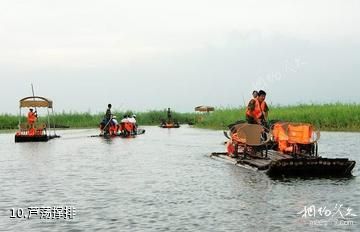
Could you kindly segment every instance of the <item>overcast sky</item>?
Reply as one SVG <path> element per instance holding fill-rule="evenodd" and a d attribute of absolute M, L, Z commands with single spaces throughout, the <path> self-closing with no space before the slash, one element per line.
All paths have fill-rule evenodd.
<path fill-rule="evenodd" d="M 196 105 L 231 106 L 242 106 L 249 100 L 252 89 L 263 89 L 268 92 L 267 100 L 270 105 L 281 105 L 317 102 L 360 102 L 360 13 L 360 1 L 342 0 L 248 0 L 142 0 L 100 0 L 0 0 L 0 41 L 1 113 L 17 113 L 18 99 L 31 94 L 31 82 L 35 88 L 35 94 L 52 98 L 56 111 L 105 111 L 107 103 L 112 103 L 115 109 L 140 111 L 170 107 L 178 111 L 192 111 Z"/>

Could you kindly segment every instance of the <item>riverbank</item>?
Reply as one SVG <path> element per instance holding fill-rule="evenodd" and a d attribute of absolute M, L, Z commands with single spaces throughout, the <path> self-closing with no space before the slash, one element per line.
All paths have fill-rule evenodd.
<path fill-rule="evenodd" d="M 314 125 L 323 131 L 360 131 L 360 104 L 339 104 L 321 104 L 286 106 L 270 106 L 269 120 L 278 120 L 296 122 L 306 122 Z M 225 129 L 227 124 L 228 125 L 238 120 L 245 120 L 245 108 L 237 109 L 232 108 L 228 109 L 220 109 L 208 115 L 198 122 L 196 123 L 196 127 L 218 129 Z"/>
<path fill-rule="evenodd" d="M 335 131 L 360 131 L 360 104 L 317 104 L 289 106 L 270 106 L 269 120 L 279 120 L 297 122 L 307 122 L 316 125 L 320 130 Z M 173 112 L 172 117 L 181 123 L 186 124 L 193 124 L 195 127 L 213 129 L 226 129 L 226 126 L 236 121 L 245 119 L 245 108 L 217 108 L 215 112 L 207 113 L 185 113 Z M 96 128 L 104 114 L 77 113 L 67 112 L 57 113 L 52 119 L 58 127 L 79 128 Z M 162 119 L 166 119 L 166 112 L 159 110 L 144 112 L 135 112 L 137 116 L 138 125 L 159 125 Z M 8 114 L 0 115 L 0 130 L 16 129 L 18 124 L 18 116 Z M 119 122 L 123 114 L 130 114 L 133 112 L 113 112 L 117 115 Z M 40 116 L 39 121 L 46 121 L 46 118 Z M 25 121 L 25 117 L 21 120 Z"/>
<path fill-rule="evenodd" d="M 98 127 L 100 122 L 105 114 L 97 114 L 70 112 L 64 112 L 62 113 L 57 113 L 50 118 L 50 122 L 53 126 L 55 122 L 55 125 L 59 128 L 94 128 Z M 135 112 L 137 117 L 137 121 L 139 125 L 160 125 L 161 121 L 166 119 L 167 115 L 166 111 L 154 110 L 155 111 L 141 112 Z M 14 115 L 4 114 L 0 116 L 0 130 L 8 130 L 17 129 L 19 121 L 19 117 Z M 172 117 L 181 123 L 190 124 L 194 124 L 196 113 L 184 113 L 172 112 Z M 126 112 L 113 112 L 113 114 L 117 116 L 117 120 L 120 121 L 125 113 L 127 115 L 132 115 L 133 112 L 128 111 Z M 41 116 L 39 115 L 38 121 L 47 123 L 47 117 Z M 21 121 L 25 123 L 26 118 L 22 116 Z"/>

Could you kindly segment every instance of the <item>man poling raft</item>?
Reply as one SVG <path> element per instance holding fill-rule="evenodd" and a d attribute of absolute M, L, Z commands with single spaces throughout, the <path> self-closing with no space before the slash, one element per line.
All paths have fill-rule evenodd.
<path fill-rule="evenodd" d="M 30 127 L 28 131 L 28 135 L 32 135 L 31 136 L 35 135 L 36 130 L 35 130 L 34 126 L 37 120 L 37 111 L 34 112 L 32 108 L 30 108 L 27 116 L 27 120 L 29 127 Z"/>
<path fill-rule="evenodd" d="M 180 126 L 180 125 L 176 120 L 172 118 L 172 116 L 170 108 L 168 108 L 167 111 L 167 120 L 162 119 L 161 122 L 160 127 L 163 128 L 179 128 Z"/>

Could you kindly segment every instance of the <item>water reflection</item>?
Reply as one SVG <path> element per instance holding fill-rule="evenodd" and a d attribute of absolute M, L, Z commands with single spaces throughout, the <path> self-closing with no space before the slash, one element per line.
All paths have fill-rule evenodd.
<path fill-rule="evenodd" d="M 296 214 L 306 205 L 331 206 L 339 202 L 350 207 L 359 214 L 360 210 L 359 204 L 360 184 L 356 177 L 348 179 L 289 178 L 271 179 L 266 174 L 246 169 L 208 158 L 211 152 L 224 150 L 222 132 L 184 127 L 177 129 L 164 129 L 157 127 L 148 127 L 145 134 L 133 139 L 116 139 L 93 138 L 88 136 L 98 134 L 98 130 L 74 130 L 58 131 L 62 138 L 45 143 L 14 144 L 12 134 L 0 134 L 0 173 L 1 179 L 0 226 L 10 231 L 35 230 L 67 231 L 71 229 L 117 231 L 125 230 L 136 231 L 265 231 L 306 231 L 314 229 L 318 231 L 338 230 L 342 228 L 328 226 L 312 228 Z M 45 223 L 38 219 L 27 221 L 9 219 L 8 209 L 17 207 L 44 206 L 52 206 L 57 204 L 75 206 L 79 211 L 74 221 L 70 223 L 57 222 L 53 223 Z M 341 157 L 345 154 L 359 163 L 359 148 L 350 144 L 358 144 L 360 137 L 358 133 L 341 133 L 343 141 L 339 141 L 338 133 L 323 133 L 320 147 L 321 155 L 331 157 Z M 358 226 L 344 228 L 355 231 Z M 358 164 L 354 174 L 358 175 Z"/>

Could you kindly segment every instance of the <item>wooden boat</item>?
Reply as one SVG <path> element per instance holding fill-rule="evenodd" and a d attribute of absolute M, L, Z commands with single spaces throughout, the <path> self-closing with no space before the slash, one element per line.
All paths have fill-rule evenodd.
<path fill-rule="evenodd" d="M 161 122 L 160 127 L 163 128 L 179 128 L 180 126 L 180 125 L 176 120 L 172 118 L 171 110 L 169 107 L 167 110 L 167 119 L 162 119 Z"/>
<path fill-rule="evenodd" d="M 53 128 L 51 128 L 50 120 L 50 116 L 49 109 L 51 109 L 53 115 L 53 102 L 47 98 L 36 96 L 32 96 L 30 97 L 26 97 L 20 100 L 19 121 L 19 128 L 15 135 L 15 142 L 45 142 L 51 139 L 55 138 L 59 138 L 61 136 L 56 135 L 55 128 L 55 123 Z M 28 122 L 21 122 L 22 116 L 22 108 L 47 108 L 47 123 L 37 122 L 29 124 Z"/>
<path fill-rule="evenodd" d="M 138 135 L 141 135 L 145 133 L 145 129 L 136 129 L 138 130 L 129 133 L 125 133 L 121 131 L 118 131 L 120 132 L 110 134 L 104 133 L 103 132 L 98 135 L 93 135 L 90 137 L 96 137 L 113 138 L 119 137 L 122 138 L 134 138 Z"/>
<path fill-rule="evenodd" d="M 179 128 L 180 126 L 181 125 L 177 122 L 164 122 L 160 124 L 160 127 L 163 128 Z"/>
<path fill-rule="evenodd" d="M 259 125 L 254 125 L 245 123 L 241 123 L 233 126 L 230 130 L 230 137 L 227 133 L 223 133 L 230 139 L 227 143 L 227 152 L 216 152 L 211 154 L 212 158 L 223 160 L 229 162 L 238 166 L 264 172 L 270 176 L 313 176 L 318 177 L 323 176 L 328 177 L 332 176 L 337 177 L 344 177 L 351 176 L 351 172 L 357 162 L 344 158 L 325 158 L 318 155 L 317 149 L 318 147 L 317 142 L 320 137 L 319 131 L 307 130 L 313 126 L 305 124 L 281 123 L 281 127 L 290 128 L 295 128 L 287 131 L 283 131 L 287 137 L 287 143 L 284 148 L 284 140 L 277 140 L 282 137 L 274 127 L 269 131 Z M 302 130 L 306 131 L 304 138 Z"/>

